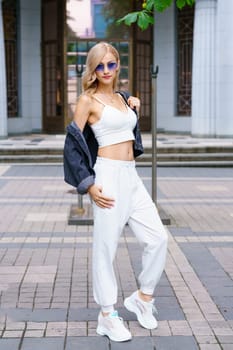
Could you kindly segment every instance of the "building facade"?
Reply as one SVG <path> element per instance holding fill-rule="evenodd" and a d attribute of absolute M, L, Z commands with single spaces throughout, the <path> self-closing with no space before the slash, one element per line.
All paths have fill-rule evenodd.
<path fill-rule="evenodd" d="M 1 1 L 0 12 L 0 137 L 5 137 L 11 133 L 18 133 L 31 132 L 35 130 L 42 130 L 42 91 L 41 48 L 41 6 L 40 1 L 19 0 L 19 2 L 10 0 L 11 1 Z"/>
<path fill-rule="evenodd" d="M 162 14 L 156 13 L 154 31 L 154 59 L 160 70 L 158 78 L 158 127 L 165 131 L 188 132 L 195 136 L 224 137 L 233 137 L 233 131 L 233 43 L 232 39 L 233 31 L 233 2 L 225 0 L 196 0 L 193 17 L 193 31 L 192 40 L 189 36 L 191 19 L 182 24 L 187 36 L 183 43 L 183 56 L 182 52 L 182 43 L 178 46 L 179 41 L 178 34 L 182 35 L 178 29 L 177 11 L 172 7 Z M 190 87 L 189 70 L 191 74 L 191 106 L 189 115 L 179 114 L 180 99 L 189 106 L 189 93 Z M 183 100 L 181 81 L 187 79 L 186 87 L 187 94 Z M 192 54 L 190 57 L 190 46 L 192 46 Z M 179 69 L 181 64 L 183 68 Z"/>
<path fill-rule="evenodd" d="M 103 18 L 102 8 L 108 0 L 0 0 L 0 137 L 3 138 L 10 134 L 41 132 L 52 133 L 64 133 L 66 125 L 71 119 L 76 98 L 80 91 L 79 67 L 83 68 L 84 61 L 89 47 L 100 40 L 107 40 L 117 46 L 121 53 L 122 63 L 121 87 L 128 89 L 141 98 L 142 102 L 141 129 L 147 132 L 151 132 L 151 106 L 152 98 L 150 65 L 159 66 L 157 82 L 157 126 L 159 130 L 167 132 L 189 133 L 196 136 L 233 137 L 233 119 L 231 115 L 233 110 L 233 42 L 231 38 L 233 33 L 233 2 L 226 0 L 196 0 L 195 7 L 178 11 L 173 4 L 165 13 L 155 13 L 155 25 L 144 33 L 137 28 L 131 29 L 126 33 L 108 34 L 111 22 Z"/>

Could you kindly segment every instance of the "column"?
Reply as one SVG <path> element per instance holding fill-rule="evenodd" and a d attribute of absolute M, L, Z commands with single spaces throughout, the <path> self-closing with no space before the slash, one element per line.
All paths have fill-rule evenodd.
<path fill-rule="evenodd" d="M 233 38 L 233 1 L 225 0 L 218 0 L 217 12 L 216 35 L 217 40 L 216 43 L 216 54 L 217 52 L 216 61 L 217 70 L 216 83 L 217 92 L 216 107 L 216 123 L 217 135 L 220 136 L 233 137 Z"/>
<path fill-rule="evenodd" d="M 215 69 L 216 65 L 215 58 L 215 37 L 216 15 L 216 0 L 196 0 L 195 6 L 194 29 L 193 63 L 192 84 L 192 126 L 191 130 L 193 135 L 198 136 L 212 136 L 216 134 L 216 109 L 215 105 L 216 95 L 216 78 Z"/>
<path fill-rule="evenodd" d="M 3 138 L 7 136 L 7 101 L 6 80 L 6 72 L 5 55 L 4 36 L 3 27 L 2 6 L 2 0 L 0 0 L 0 138 Z"/>

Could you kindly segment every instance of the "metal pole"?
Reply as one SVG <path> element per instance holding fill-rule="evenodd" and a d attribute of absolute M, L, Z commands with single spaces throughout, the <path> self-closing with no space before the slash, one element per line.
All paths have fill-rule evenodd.
<path fill-rule="evenodd" d="M 78 97 L 81 93 L 82 92 L 81 79 L 83 71 L 83 65 L 77 64 L 76 64 L 77 82 L 77 95 Z M 83 206 L 83 196 L 79 194 L 78 195 L 78 212 L 82 214 L 85 210 Z"/>
<path fill-rule="evenodd" d="M 157 79 L 159 68 L 160 67 L 156 66 L 155 71 L 153 66 L 151 67 L 152 87 L 152 199 L 157 206 Z"/>

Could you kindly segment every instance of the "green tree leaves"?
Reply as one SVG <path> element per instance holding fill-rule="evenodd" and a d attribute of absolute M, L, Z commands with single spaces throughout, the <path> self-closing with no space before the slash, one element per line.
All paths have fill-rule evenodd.
<path fill-rule="evenodd" d="M 134 12 L 129 13 L 123 17 L 118 20 L 117 19 L 117 23 L 122 23 L 122 22 L 129 26 L 133 23 L 137 22 L 137 25 L 143 30 L 147 29 L 149 25 L 153 24 L 154 22 L 154 14 L 153 16 L 154 11 L 162 12 L 167 9 L 171 5 L 173 0 L 144 0 L 142 4 L 142 10 Z M 195 0 L 176 0 L 176 6 L 180 9 L 187 5 L 191 6 L 194 4 Z"/>
<path fill-rule="evenodd" d="M 146 10 L 142 10 L 142 11 L 133 12 L 126 15 L 122 18 L 118 20 L 117 19 L 117 23 L 122 23 L 123 21 L 126 25 L 130 26 L 133 23 L 137 22 L 138 26 L 143 30 L 147 29 L 147 28 L 149 25 L 154 23 L 154 21 L 153 12 L 152 14 Z"/>

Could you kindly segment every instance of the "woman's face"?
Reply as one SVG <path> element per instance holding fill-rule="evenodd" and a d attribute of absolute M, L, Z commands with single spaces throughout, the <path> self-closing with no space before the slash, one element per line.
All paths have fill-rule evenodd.
<path fill-rule="evenodd" d="M 112 85 L 114 80 L 116 76 L 116 72 L 118 68 L 118 63 L 115 57 L 112 53 L 108 52 L 103 58 L 96 68 L 95 71 L 96 76 L 98 80 L 99 84 L 108 85 Z"/>

